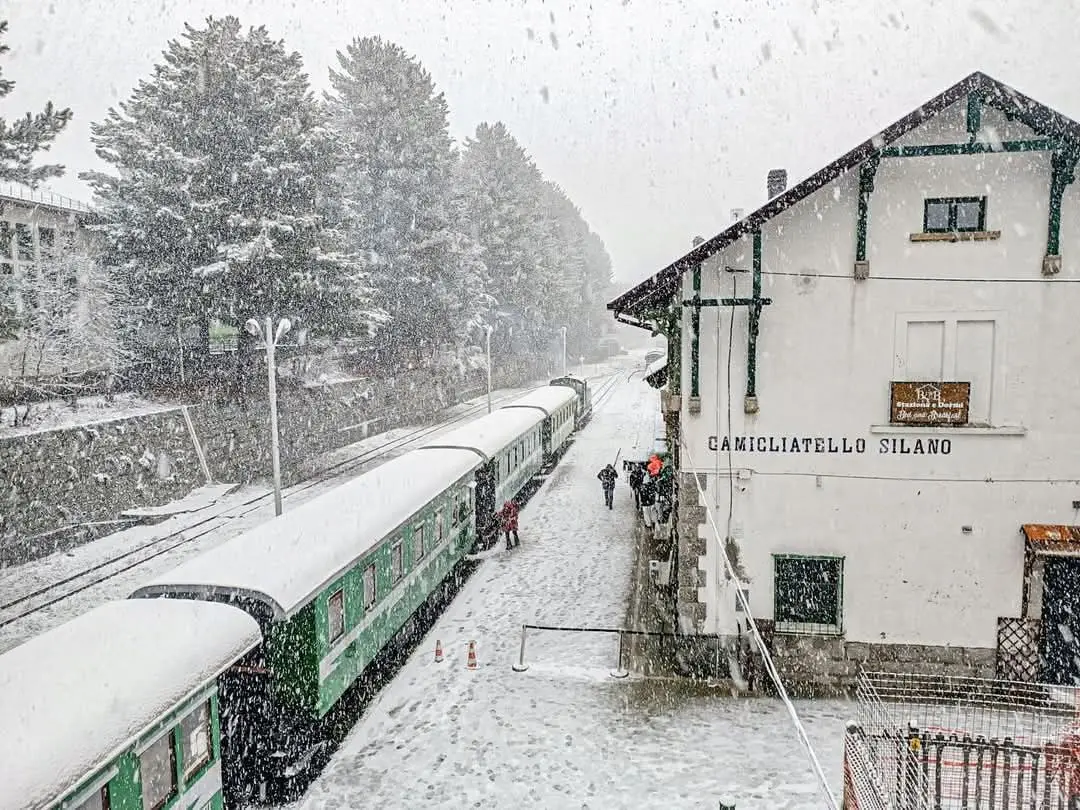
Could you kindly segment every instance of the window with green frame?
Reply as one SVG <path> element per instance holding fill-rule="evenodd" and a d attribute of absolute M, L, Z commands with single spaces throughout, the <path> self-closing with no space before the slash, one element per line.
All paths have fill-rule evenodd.
<path fill-rule="evenodd" d="M 930 198 L 925 200 L 923 229 L 925 233 L 976 232 L 986 231 L 986 197 L 956 197 L 952 198 Z"/>
<path fill-rule="evenodd" d="M 774 613 L 775 629 L 780 632 L 793 632 L 835 634 L 842 632 L 843 572 L 844 558 L 824 556 L 774 555 Z"/>

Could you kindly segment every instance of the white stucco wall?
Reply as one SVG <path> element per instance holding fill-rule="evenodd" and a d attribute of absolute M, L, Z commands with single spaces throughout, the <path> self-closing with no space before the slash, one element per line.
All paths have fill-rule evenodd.
<path fill-rule="evenodd" d="M 740 307 L 733 316 L 731 435 L 815 439 L 865 443 L 865 452 L 732 452 L 735 475 L 732 527 L 750 576 L 751 607 L 757 617 L 773 617 L 773 553 L 844 556 L 843 630 L 848 640 L 994 647 L 999 616 L 1020 616 L 1023 566 L 1022 523 L 1075 523 L 1080 474 L 1080 283 L 1080 223 L 1080 188 L 1066 191 L 1061 237 L 1062 273 L 1049 280 L 1040 275 L 1046 240 L 1050 154 L 1045 152 L 882 160 L 870 205 L 867 282 L 853 280 L 858 172 L 849 172 L 763 227 L 763 295 L 774 299 L 761 316 L 757 369 L 759 414 L 745 415 L 747 311 Z M 700 414 L 690 414 L 690 309 L 683 320 L 683 470 L 704 472 L 714 516 L 726 532 L 729 498 L 727 453 L 710 450 L 709 437 L 728 435 L 726 375 L 731 311 L 705 308 L 701 315 Z M 972 380 L 972 415 L 983 414 L 989 429 L 889 427 L 889 381 L 935 378 Z M 996 241 L 912 243 L 908 235 L 921 231 L 924 198 L 987 195 L 987 229 L 1002 231 Z M 703 297 L 749 296 L 752 276 L 721 271 L 720 267 L 752 267 L 750 236 L 708 261 L 703 272 Z M 710 541 L 703 597 L 709 609 L 705 632 L 725 631 L 734 621 L 732 589 L 719 586 L 717 545 Z M 927 133 L 911 133 L 908 143 L 966 141 L 963 116 L 953 108 Z M 924 439 L 948 440 L 950 452 L 931 455 L 895 452 Z M 938 326 L 908 326 L 906 319 L 934 320 L 945 319 L 940 358 L 930 351 Z M 1030 283 L 951 283 L 941 278 L 1028 279 Z M 1013 122 L 1004 138 L 1026 137 Z M 689 273 L 683 284 L 687 298 L 692 292 Z"/>

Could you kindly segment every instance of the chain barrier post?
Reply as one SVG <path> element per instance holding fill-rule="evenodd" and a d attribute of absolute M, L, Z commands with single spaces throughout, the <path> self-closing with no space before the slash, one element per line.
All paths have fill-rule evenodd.
<path fill-rule="evenodd" d="M 616 669 L 610 672 L 611 677 L 621 679 L 628 677 L 629 673 L 623 666 L 624 652 L 624 632 L 620 629 L 618 632 L 619 645 L 618 643 L 618 660 Z"/>
<path fill-rule="evenodd" d="M 525 655 L 526 641 L 527 625 L 522 624 L 521 637 L 518 663 L 511 665 L 514 672 L 524 672 L 528 669 L 528 665 L 524 661 Z"/>

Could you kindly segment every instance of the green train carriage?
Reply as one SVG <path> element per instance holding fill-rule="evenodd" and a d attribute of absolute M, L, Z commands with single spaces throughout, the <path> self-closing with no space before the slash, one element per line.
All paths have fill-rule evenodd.
<path fill-rule="evenodd" d="M 0 781 L 0 809 L 14 810 L 223 810 L 222 738 L 220 730 L 219 678 L 236 660 L 261 643 L 259 627 L 248 615 L 223 605 L 192 602 L 161 602 L 147 605 L 124 601 L 104 604 L 5 653 L 0 659 L 0 762 L 4 776 Z"/>
<path fill-rule="evenodd" d="M 259 621 L 266 641 L 245 660 L 222 686 L 223 711 L 235 732 L 230 744 L 233 754 L 226 786 L 229 798 L 241 798 L 254 784 L 269 792 L 308 770 L 324 755 L 331 709 L 423 605 L 438 595 L 454 569 L 473 545 L 475 534 L 473 479 L 479 460 L 467 452 L 449 451 L 418 461 L 415 452 L 399 457 L 206 553 L 135 591 L 133 598 L 161 597 L 222 601 L 241 607 Z"/>

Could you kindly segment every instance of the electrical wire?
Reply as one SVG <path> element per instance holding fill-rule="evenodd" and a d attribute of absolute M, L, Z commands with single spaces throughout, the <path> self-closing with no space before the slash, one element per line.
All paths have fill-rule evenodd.
<path fill-rule="evenodd" d="M 808 471 L 765 471 L 746 466 L 732 467 L 720 471 L 727 472 L 731 478 L 739 471 L 748 471 L 752 476 L 793 477 L 819 477 L 825 479 L 882 481 L 924 483 L 969 483 L 994 484 L 1080 484 L 1080 478 L 1019 478 L 988 476 L 977 478 L 961 478 L 918 476 L 896 476 L 865 474 L 831 473 Z M 684 466 L 682 471 L 690 473 L 695 471 Z"/>
<path fill-rule="evenodd" d="M 746 595 L 738 584 L 737 576 L 724 544 L 720 538 L 719 526 L 696 475 L 693 477 L 701 503 L 705 505 L 707 523 L 711 525 L 718 549 L 718 554 L 726 570 L 728 577 L 736 582 L 736 596 L 746 619 L 748 629 L 757 644 L 765 668 L 791 718 L 797 734 L 807 753 L 823 794 L 832 810 L 839 810 L 839 806 L 829 787 L 827 778 L 801 721 L 776 668 L 771 655 L 752 616 Z M 688 463 L 694 466 L 690 451 L 684 440 L 679 440 Z"/>

